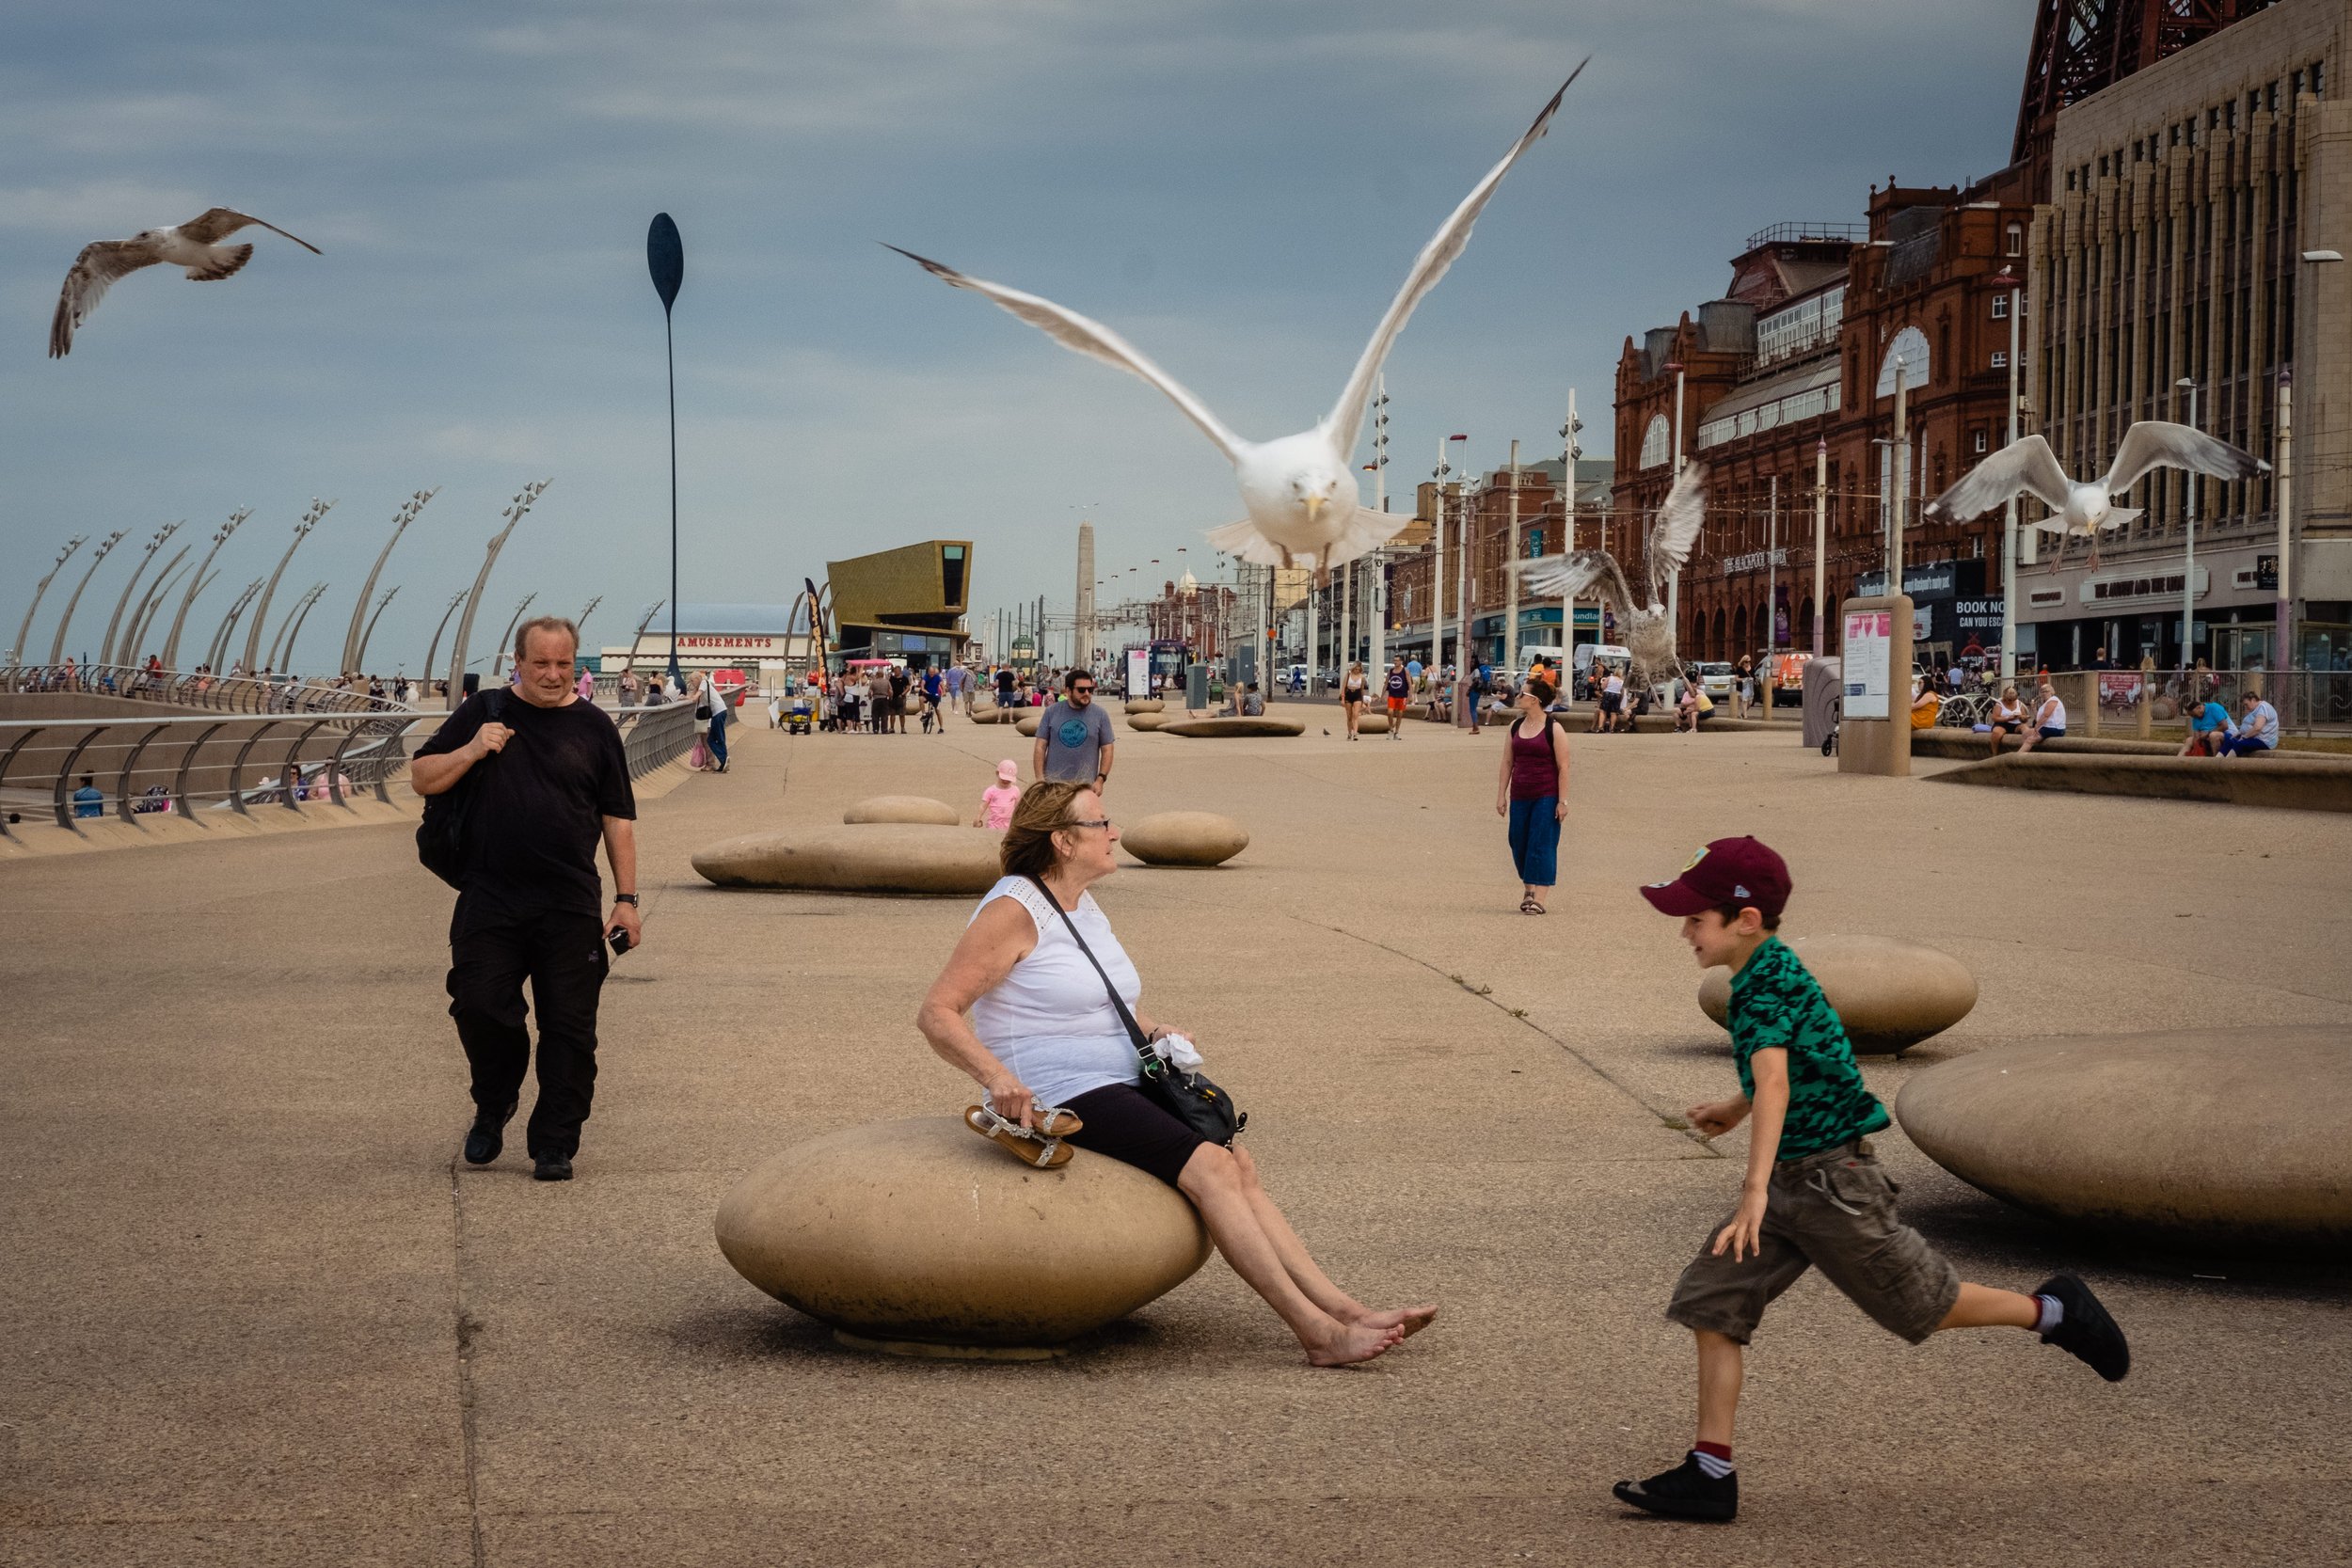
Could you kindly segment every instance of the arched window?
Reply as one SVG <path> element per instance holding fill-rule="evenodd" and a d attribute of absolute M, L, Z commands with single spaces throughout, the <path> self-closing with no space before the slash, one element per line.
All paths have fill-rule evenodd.
<path fill-rule="evenodd" d="M 1931 368 L 1930 345 L 1925 334 L 1915 326 L 1905 326 L 1895 334 L 1882 361 L 1875 396 L 1882 398 L 1892 398 L 1896 389 L 1896 369 L 1899 362 L 1902 365 L 1906 385 L 1915 391 L 1928 385 Z"/>
<path fill-rule="evenodd" d="M 1640 449 L 1639 468 L 1646 469 L 1666 464 L 1672 457 L 1672 436 L 1670 421 L 1664 414 L 1658 414 L 1648 422 Z"/>

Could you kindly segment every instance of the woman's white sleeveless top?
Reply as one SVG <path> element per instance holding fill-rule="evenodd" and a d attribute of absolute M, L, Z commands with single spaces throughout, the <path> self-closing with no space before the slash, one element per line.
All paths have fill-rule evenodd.
<path fill-rule="evenodd" d="M 996 987 L 975 1001 L 971 1009 L 972 1024 L 984 1044 L 1032 1091 L 1041 1106 L 1057 1105 L 1091 1089 L 1139 1080 L 1138 1057 L 1094 966 L 1074 941 L 1053 902 L 1025 878 L 1004 877 L 988 892 L 973 917 L 1000 898 L 1013 899 L 1028 913 L 1037 932 L 1037 944 Z M 1084 894 L 1072 918 L 1132 1012 L 1140 998 L 1140 977 L 1090 894 Z"/>

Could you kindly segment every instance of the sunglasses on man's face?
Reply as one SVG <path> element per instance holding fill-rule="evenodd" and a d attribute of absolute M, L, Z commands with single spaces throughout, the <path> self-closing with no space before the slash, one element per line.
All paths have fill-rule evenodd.
<path fill-rule="evenodd" d="M 1073 695 L 1088 696 L 1093 694 L 1095 688 L 1091 686 L 1080 686 L 1073 689 Z"/>

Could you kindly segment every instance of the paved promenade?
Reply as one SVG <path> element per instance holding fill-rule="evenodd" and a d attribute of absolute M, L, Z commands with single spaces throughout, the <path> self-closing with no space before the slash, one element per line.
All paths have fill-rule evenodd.
<path fill-rule="evenodd" d="M 2340 1412 L 2352 1407 L 2352 1273 L 2089 1255 L 1885 1141 L 1910 1215 L 1974 1277 L 2019 1287 L 2078 1265 L 2133 1334 L 2137 1370 L 2118 1387 L 2022 1334 L 1953 1336 L 1910 1350 L 1811 1278 L 1775 1308 L 1753 1358 L 1740 1442 L 1745 1513 L 1728 1531 L 1629 1517 L 1606 1488 L 1670 1463 L 1690 1438 L 1690 1340 L 1658 1315 L 1676 1270 L 1736 1196 L 1744 1132 L 1710 1149 L 1676 1126 L 1682 1106 L 1732 1085 L 1724 1037 L 1697 1011 L 1688 953 L 1631 888 L 1673 873 L 1704 839 L 1754 831 L 1788 855 L 1798 884 L 1788 929 L 1896 933 L 1947 947 L 1979 974 L 1984 998 L 1960 1028 L 1866 1074 L 1883 1098 L 1933 1061 L 2001 1041 L 2088 1030 L 2340 1021 L 2351 997 L 2352 819 L 1848 779 L 1778 735 L 1578 738 L 1556 912 L 1522 918 L 1492 798 L 1498 740 L 1431 729 L 1345 744 L 1307 708 L 1303 740 L 1213 743 L 1120 731 L 1113 817 L 1193 806 L 1238 816 L 1255 835 L 1243 859 L 1214 873 L 1124 869 L 1100 895 L 1143 970 L 1152 1011 L 1188 1028 L 1247 1106 L 1267 1179 L 1334 1275 L 1372 1301 L 1439 1300 L 1436 1327 L 1368 1369 L 1310 1371 L 1279 1323 L 1218 1262 L 1084 1353 L 1045 1365 L 908 1362 L 855 1354 L 737 1278 L 712 1244 L 711 1213 L 740 1172 L 779 1147 L 845 1123 L 961 1109 L 972 1086 L 930 1055 L 911 1019 L 968 904 L 717 892 L 691 873 L 691 850 L 736 831 L 827 820 L 869 793 L 925 792 L 969 810 L 1013 732 L 955 721 L 944 737 L 787 736 L 739 726 L 734 772 L 690 779 L 644 812 L 648 947 L 621 960 L 606 995 L 601 1080 L 574 1183 L 534 1185 L 517 1146 L 486 1171 L 453 1163 L 469 1111 L 441 987 L 450 895 L 418 866 L 405 824 L 0 863 L 10 935 L 0 1104 L 6 1268 L 0 1282 L 0 1562 L 12 1565 L 1199 1564 L 2339 1564 L 2352 1523 Z"/>

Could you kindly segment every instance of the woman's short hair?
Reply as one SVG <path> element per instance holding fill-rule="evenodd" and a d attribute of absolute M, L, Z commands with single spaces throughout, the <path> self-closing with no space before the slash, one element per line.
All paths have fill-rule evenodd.
<path fill-rule="evenodd" d="M 1540 705 L 1549 707 L 1556 698 L 1557 689 L 1552 683 L 1541 676 L 1531 676 L 1526 682 L 1525 690 L 1536 698 Z"/>
<path fill-rule="evenodd" d="M 1050 780 L 1031 785 L 1021 797 L 1002 841 L 1000 863 L 1006 876 L 1041 877 L 1052 870 L 1057 859 L 1052 834 L 1070 824 L 1074 799 L 1092 785 L 1076 781 Z"/>

